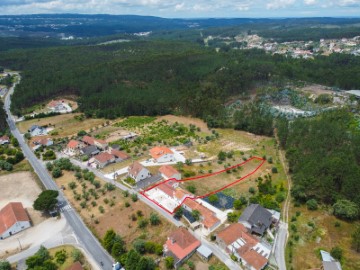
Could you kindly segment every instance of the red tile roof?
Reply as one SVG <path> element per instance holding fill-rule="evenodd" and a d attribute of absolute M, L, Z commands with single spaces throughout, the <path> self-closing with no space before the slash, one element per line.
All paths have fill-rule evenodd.
<path fill-rule="evenodd" d="M 214 212 L 211 211 L 211 210 L 200 204 L 196 201 L 192 199 L 188 198 L 184 201 L 184 204 L 189 207 L 192 211 L 197 210 L 199 211 L 201 216 L 202 216 L 202 220 L 201 222 L 206 228 L 210 228 L 220 221 L 216 216 Z"/>
<path fill-rule="evenodd" d="M 52 107 L 56 107 L 56 106 L 61 104 L 64 102 L 61 100 L 51 100 L 53 101 L 49 102 L 47 106 L 51 108 Z"/>
<path fill-rule="evenodd" d="M 173 188 L 171 184 L 168 183 L 170 182 L 167 182 L 163 183 L 157 186 L 157 188 L 166 194 L 171 197 L 174 197 L 175 191 L 176 191 L 175 188 Z"/>
<path fill-rule="evenodd" d="M 136 177 L 144 167 L 137 161 L 133 162 L 129 167 L 128 170 L 129 174 L 134 176 Z"/>
<path fill-rule="evenodd" d="M 155 159 L 157 159 L 161 157 L 165 154 L 173 154 L 173 153 L 169 148 L 165 147 L 155 147 L 149 150 L 151 156 Z"/>
<path fill-rule="evenodd" d="M 192 235 L 183 227 L 182 227 L 180 228 L 179 228 L 171 234 L 166 242 L 167 249 L 170 251 L 180 260 L 184 258 L 191 253 L 197 248 L 201 245 L 200 241 L 198 240 Z"/>
<path fill-rule="evenodd" d="M 242 238 L 247 242 L 252 244 L 252 246 L 256 245 L 259 241 L 254 237 L 250 234 L 248 232 L 246 228 L 243 224 L 239 223 L 235 223 L 230 225 L 223 230 L 217 234 L 217 238 L 219 238 L 227 245 L 229 245 L 236 241 L 237 239 Z"/>
<path fill-rule="evenodd" d="M 84 136 L 82 139 L 83 142 L 89 145 L 94 145 L 95 141 L 95 139 L 89 136 Z"/>
<path fill-rule="evenodd" d="M 5 141 L 5 140 L 9 141 L 11 139 L 7 136 L 5 135 L 1 137 L 0 138 L 1 141 Z"/>
<path fill-rule="evenodd" d="M 42 145 L 47 145 L 47 143 L 48 143 L 50 139 L 48 138 L 41 138 L 34 140 L 34 144 L 35 143 Z"/>
<path fill-rule="evenodd" d="M 223 241 L 227 246 L 230 245 L 239 239 L 242 239 L 242 242 L 244 242 L 244 245 L 237 249 L 237 253 L 249 264 L 257 270 L 261 269 L 267 264 L 268 260 L 252 249 L 259 243 L 259 240 L 246 231 L 247 230 L 243 224 L 235 223 L 230 225 L 226 228 L 217 234 L 217 238 Z"/>
<path fill-rule="evenodd" d="M 245 261 L 257 270 L 259 270 L 263 269 L 268 262 L 268 260 L 264 257 L 259 254 L 254 250 L 250 250 L 242 255 L 241 256 Z"/>
<path fill-rule="evenodd" d="M 72 148 L 73 149 L 79 146 L 79 142 L 75 140 L 70 140 L 68 144 L 67 145 L 68 148 Z"/>
<path fill-rule="evenodd" d="M 114 156 L 106 152 L 102 152 L 104 153 L 101 153 L 95 156 L 94 159 L 101 163 L 105 163 L 114 159 Z"/>
<path fill-rule="evenodd" d="M 171 166 L 167 165 L 163 165 L 165 166 L 160 167 L 159 171 L 160 173 L 165 175 L 167 178 L 171 178 L 172 177 L 176 174 L 180 174 L 179 173 L 176 169 Z"/>
<path fill-rule="evenodd" d="M 124 159 L 129 159 L 130 157 L 130 156 L 123 152 L 118 150 L 112 149 L 110 150 L 110 154 L 111 154 L 119 158 Z"/>
<path fill-rule="evenodd" d="M 24 208 L 21 202 L 14 202 L 7 204 L 4 208 L 0 210 L 0 234 L 4 233 L 6 231 L 16 223 L 16 222 L 21 221 L 30 221 L 29 217 Z"/>
<path fill-rule="evenodd" d="M 78 261 L 74 263 L 69 267 L 65 269 L 67 270 L 83 270 L 83 268 L 80 262 Z"/>

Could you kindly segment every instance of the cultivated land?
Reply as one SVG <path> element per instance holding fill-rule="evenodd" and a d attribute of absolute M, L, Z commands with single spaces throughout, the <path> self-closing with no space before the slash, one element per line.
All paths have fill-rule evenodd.
<path fill-rule="evenodd" d="M 75 113 L 73 114 L 66 114 L 43 118 L 37 119 L 33 119 L 25 121 L 19 122 L 17 125 L 21 133 L 26 133 L 32 125 L 47 126 L 53 128 L 52 133 L 58 133 L 55 137 L 61 137 L 75 135 L 78 131 L 83 130 L 90 131 L 91 128 L 100 128 L 107 121 L 103 119 L 89 119 L 81 120 L 75 119 L 82 115 L 79 113 Z"/>
<path fill-rule="evenodd" d="M 112 228 L 120 235 L 124 238 L 129 248 L 131 247 L 131 243 L 137 238 L 141 236 L 145 236 L 147 241 L 153 241 L 159 243 L 165 243 L 168 233 L 176 228 L 166 220 L 161 218 L 161 224 L 157 226 L 148 225 L 145 229 L 138 228 L 138 221 L 141 219 L 148 219 L 153 210 L 143 203 L 139 201 L 133 202 L 130 196 L 125 197 L 122 191 L 116 189 L 112 191 L 108 191 L 104 194 L 92 186 L 90 182 L 84 181 L 86 185 L 86 190 L 94 189 L 99 196 L 97 200 L 92 196 L 87 202 L 86 207 L 82 208 L 80 204 L 83 200 L 76 200 L 74 197 L 74 191 L 78 194 L 83 194 L 83 187 L 76 179 L 72 172 L 63 171 L 63 176 L 55 180 L 59 187 L 63 186 L 67 189 L 63 191 L 65 195 L 80 214 L 83 219 L 92 229 L 96 236 L 102 239 L 108 229 Z M 78 185 L 75 189 L 71 190 L 67 184 L 73 181 Z M 142 211 L 142 217 L 138 217 L 138 211 Z M 99 208 L 100 206 L 104 208 L 103 213 Z M 134 214 L 137 220 L 131 219 Z M 96 206 L 92 206 L 92 202 L 96 202 Z M 95 178 L 97 180 L 104 184 L 102 180 Z M 127 207 L 125 206 L 126 202 L 130 205 Z"/>
<path fill-rule="evenodd" d="M 304 206 L 298 207 L 290 206 L 289 228 L 290 236 L 289 241 L 292 241 L 292 263 L 289 263 L 290 251 L 289 243 L 287 250 L 287 265 L 295 269 L 309 269 L 321 266 L 321 257 L 319 251 L 321 249 L 330 252 L 330 250 L 336 246 L 342 248 L 343 252 L 343 260 L 341 261 L 343 270 L 349 270 L 360 269 L 360 255 L 351 248 L 351 233 L 356 229 L 356 224 L 342 221 L 333 216 L 330 209 L 323 208 L 315 211 L 310 211 Z M 295 232 L 290 228 L 295 224 L 297 232 Z M 290 222 L 293 218 L 291 217 L 296 217 L 296 220 Z M 299 240 L 295 240 L 297 235 L 299 236 Z M 360 226 L 360 221 L 356 223 Z M 298 217 L 297 214 L 301 213 Z"/>

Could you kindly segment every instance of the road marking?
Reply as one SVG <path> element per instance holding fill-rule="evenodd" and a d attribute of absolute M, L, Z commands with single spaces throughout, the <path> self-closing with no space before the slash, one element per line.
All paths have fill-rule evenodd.
<path fill-rule="evenodd" d="M 71 205 L 67 205 L 63 207 L 59 210 L 62 212 L 68 211 L 73 209 L 72 208 Z"/>

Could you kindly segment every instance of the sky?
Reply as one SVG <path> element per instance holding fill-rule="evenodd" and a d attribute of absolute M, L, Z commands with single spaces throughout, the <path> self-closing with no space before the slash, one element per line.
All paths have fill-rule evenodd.
<path fill-rule="evenodd" d="M 149 15 L 170 18 L 190 18 L 213 17 L 244 17 L 248 18 L 273 17 L 309 17 L 330 16 L 335 17 L 339 16 L 356 17 L 360 17 L 360 0 L 270 0 L 266 1 L 262 0 L 0 0 L 0 15 L 21 14 L 56 13 L 108 14 L 122 14 Z"/>

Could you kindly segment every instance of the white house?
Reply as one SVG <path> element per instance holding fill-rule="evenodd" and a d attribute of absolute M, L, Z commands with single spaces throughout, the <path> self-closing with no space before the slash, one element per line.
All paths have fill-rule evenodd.
<path fill-rule="evenodd" d="M 33 127 L 32 125 L 28 131 L 30 132 L 30 133 L 32 137 L 39 136 L 47 135 L 47 131 L 46 128 L 38 126 L 39 125 L 33 125 Z"/>
<path fill-rule="evenodd" d="M 11 202 L 4 207 L 0 212 L 0 239 L 4 239 L 21 231 L 31 227 L 30 219 L 21 202 Z"/>
<path fill-rule="evenodd" d="M 81 142 L 74 140 L 70 140 L 66 147 L 65 152 L 67 155 L 72 156 L 79 154 L 80 149 L 81 149 L 83 144 Z"/>
<path fill-rule="evenodd" d="M 151 174 L 149 170 L 148 170 L 138 162 L 136 161 L 128 167 L 128 176 L 132 178 L 137 182 L 138 182 L 151 176 Z"/>
<path fill-rule="evenodd" d="M 176 161 L 173 151 L 166 147 L 155 147 L 151 149 L 150 150 L 150 154 L 155 161 L 159 163 L 172 162 Z"/>

